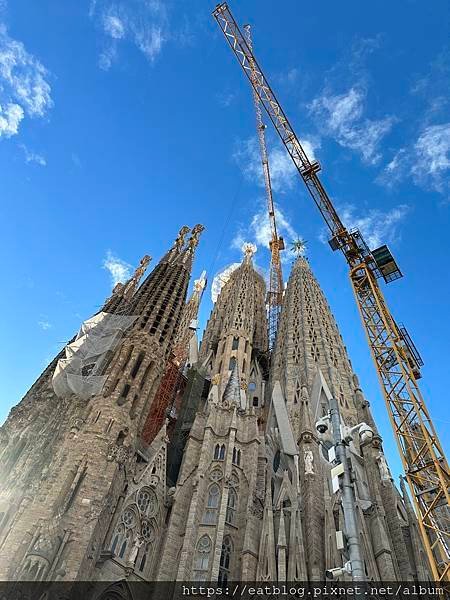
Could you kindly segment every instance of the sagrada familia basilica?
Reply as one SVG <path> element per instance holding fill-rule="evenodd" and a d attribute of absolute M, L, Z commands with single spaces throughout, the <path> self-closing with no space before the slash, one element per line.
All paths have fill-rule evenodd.
<path fill-rule="evenodd" d="M 264 279 L 254 267 L 251 246 L 246 246 L 242 261 L 221 288 L 201 340 L 197 343 L 197 313 L 206 278 L 197 279 L 191 296 L 187 297 L 194 254 L 203 226 L 193 228 L 183 227 L 171 248 L 144 279 L 143 274 L 150 260 L 146 255 L 130 281 L 117 285 L 98 313 L 86 320 L 64 350 L 54 359 L 11 413 L 0 431 L 0 581 L 92 581 L 100 599 L 122 581 L 268 581 L 272 582 L 324 580 L 324 572 L 346 562 L 341 491 L 332 487 L 332 440 L 317 431 L 315 423 L 329 411 L 330 398 L 338 401 L 342 422 L 351 427 L 363 421 L 374 431 L 369 440 L 356 438 L 348 446 L 348 460 L 352 475 L 357 526 L 368 580 L 429 580 L 429 572 L 416 521 L 403 481 L 397 490 L 383 452 L 383 444 L 336 323 L 307 259 L 301 254 L 294 260 L 284 296 L 275 347 L 269 356 Z"/>

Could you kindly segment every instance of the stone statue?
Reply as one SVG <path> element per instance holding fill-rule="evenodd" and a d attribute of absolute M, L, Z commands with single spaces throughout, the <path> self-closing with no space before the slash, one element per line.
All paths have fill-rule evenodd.
<path fill-rule="evenodd" d="M 189 240 L 189 247 L 192 252 L 196 247 L 197 246 L 199 241 L 199 237 L 201 233 L 204 229 L 204 227 L 202 224 L 198 224 L 193 227 L 191 234 L 191 238 Z"/>
<path fill-rule="evenodd" d="M 306 475 L 310 475 L 308 474 L 314 475 L 313 462 L 314 458 L 313 453 L 311 450 L 305 450 L 304 452 L 305 474 Z"/>
<path fill-rule="evenodd" d="M 129 563 L 134 565 L 140 549 L 144 543 L 144 539 L 140 536 L 136 536 L 133 541 L 132 549 L 131 549 L 128 561 Z"/>
<path fill-rule="evenodd" d="M 380 451 L 376 457 L 376 460 L 380 474 L 381 480 L 384 486 L 386 482 L 392 480 L 391 474 L 385 458 L 384 454 Z"/>
<path fill-rule="evenodd" d="M 137 285 L 144 273 L 148 265 L 152 258 L 148 255 L 144 255 L 140 262 L 139 267 L 137 267 L 134 273 L 133 278 Z"/>
<path fill-rule="evenodd" d="M 256 245 L 248 242 L 247 242 L 242 245 L 242 250 L 247 260 L 249 260 L 255 253 L 257 249 Z"/>
<path fill-rule="evenodd" d="M 185 238 L 186 234 L 190 231 L 189 227 L 185 225 L 180 230 L 174 244 L 174 248 L 179 254 L 182 250 L 185 242 Z"/>
<path fill-rule="evenodd" d="M 220 373 L 218 373 L 214 375 L 211 380 L 211 385 L 219 385 L 221 380 L 221 376 Z"/>

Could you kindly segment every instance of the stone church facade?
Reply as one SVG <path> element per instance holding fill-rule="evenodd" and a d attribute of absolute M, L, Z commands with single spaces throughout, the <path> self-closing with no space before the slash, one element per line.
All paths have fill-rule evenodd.
<path fill-rule="evenodd" d="M 78 334 L 48 367 L 9 416 L 0 433 L 0 580 L 121 582 L 126 581 L 292 581 L 323 580 L 326 569 L 342 566 L 348 558 L 339 534 L 344 528 L 340 492 L 331 488 L 330 438 L 318 436 L 314 422 L 328 412 L 330 397 L 338 400 L 342 421 L 349 427 L 365 421 L 375 432 L 370 441 L 351 440 L 348 451 L 354 486 L 357 521 L 368 580 L 427 580 L 429 573 L 414 514 L 402 481 L 400 492 L 394 484 L 383 453 L 382 441 L 329 307 L 305 257 L 295 259 L 285 293 L 274 352 L 269 360 L 264 279 L 254 268 L 251 247 L 221 290 L 198 349 L 195 328 L 189 326 L 195 318 L 187 293 L 192 263 L 202 226 L 195 226 L 186 240 L 189 228 L 182 228 L 174 244 L 140 286 L 138 282 L 150 259 L 146 256 L 129 283 L 117 286 L 99 313 L 83 324 Z M 184 343 L 190 355 L 184 369 L 185 387 L 180 405 L 166 408 L 176 422 L 165 421 L 149 445 L 141 437 L 171 352 Z"/>

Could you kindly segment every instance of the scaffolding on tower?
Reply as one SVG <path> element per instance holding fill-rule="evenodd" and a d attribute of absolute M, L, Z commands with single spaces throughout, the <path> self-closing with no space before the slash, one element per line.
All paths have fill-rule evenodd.
<path fill-rule="evenodd" d="M 161 381 L 152 403 L 141 433 L 141 439 L 146 445 L 150 445 L 166 421 L 168 426 L 168 432 L 173 431 L 186 383 L 186 378 L 184 373 L 189 361 L 195 362 L 197 347 L 196 329 L 198 325 L 197 316 L 199 305 L 207 282 L 204 270 L 199 279 L 194 282 L 194 290 L 190 300 L 186 303 L 181 322 L 178 335 L 168 361 Z"/>

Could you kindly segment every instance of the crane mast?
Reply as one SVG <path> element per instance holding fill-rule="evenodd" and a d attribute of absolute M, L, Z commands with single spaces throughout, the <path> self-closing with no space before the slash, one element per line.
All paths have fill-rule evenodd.
<path fill-rule="evenodd" d="M 268 329 L 269 351 L 272 351 L 274 347 L 279 316 L 281 310 L 283 291 L 283 280 L 280 253 L 285 247 L 283 238 L 278 236 L 273 198 L 268 156 L 265 138 L 265 131 L 266 127 L 263 122 L 262 114 L 259 97 L 253 86 L 252 91 L 256 116 L 256 125 L 262 166 L 264 177 L 269 222 L 270 224 L 271 239 L 269 243 L 271 255 L 269 282 L 269 288 L 267 296 L 268 316 Z M 246 25 L 244 28 L 246 40 L 250 49 L 252 49 L 252 42 L 250 29 L 250 25 Z M 251 63 L 251 78 L 257 78 L 257 73 L 253 63 Z"/>
<path fill-rule="evenodd" d="M 250 44 L 239 28 L 227 4 L 222 2 L 213 10 L 213 15 L 251 84 L 254 92 L 270 119 L 331 232 L 330 247 L 343 252 L 350 269 L 350 279 L 377 373 L 418 518 L 421 535 L 435 580 L 450 581 L 450 473 L 447 461 L 417 381 L 420 377 L 421 359 L 405 328 L 396 323 L 386 303 L 378 282 L 380 276 L 388 283 L 402 276 L 387 246 L 370 251 L 359 230 L 348 230 L 342 222 L 318 176 L 321 167 L 317 161 L 310 161 L 296 134 L 257 62 Z"/>

